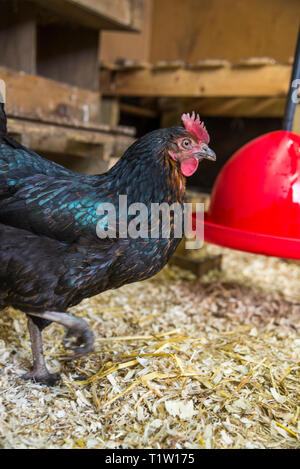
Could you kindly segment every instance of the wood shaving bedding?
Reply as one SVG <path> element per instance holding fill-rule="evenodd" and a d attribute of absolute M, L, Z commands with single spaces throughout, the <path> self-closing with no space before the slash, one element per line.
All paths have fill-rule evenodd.
<path fill-rule="evenodd" d="M 51 372 L 61 371 L 63 381 L 52 388 L 24 381 L 20 377 L 31 365 L 31 353 L 25 315 L 10 308 L 2 312 L 0 318 L 0 448 L 169 448 L 176 449 L 243 448 L 299 448 L 300 426 L 300 296 L 299 291 L 300 265 L 279 259 L 253 255 L 207 245 L 194 256 L 223 253 L 222 272 L 212 271 L 199 281 L 189 272 L 170 265 L 153 279 L 123 287 L 84 301 L 70 312 L 86 319 L 96 334 L 95 351 L 77 362 L 64 362 L 62 341 L 65 330 L 54 323 L 43 333 L 46 355 Z"/>

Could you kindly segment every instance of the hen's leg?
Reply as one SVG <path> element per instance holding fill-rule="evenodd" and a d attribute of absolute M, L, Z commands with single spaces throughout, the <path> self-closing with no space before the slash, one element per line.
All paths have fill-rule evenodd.
<path fill-rule="evenodd" d="M 44 313 L 29 313 L 33 316 L 39 317 L 54 322 L 61 324 L 68 329 L 64 342 L 65 348 L 69 349 L 75 352 L 72 355 L 64 359 L 69 360 L 80 358 L 92 350 L 94 342 L 94 335 L 86 322 L 82 318 L 78 318 L 64 313 L 52 312 L 46 312 Z M 73 337 L 77 340 L 73 345 L 66 345 L 67 341 Z"/>
<path fill-rule="evenodd" d="M 58 374 L 50 374 L 47 369 L 43 353 L 42 334 L 41 329 L 30 317 L 28 320 L 28 327 L 30 335 L 32 351 L 33 359 L 33 369 L 29 372 L 23 375 L 22 377 L 27 380 L 30 379 L 50 386 L 55 384 L 60 378 Z"/>

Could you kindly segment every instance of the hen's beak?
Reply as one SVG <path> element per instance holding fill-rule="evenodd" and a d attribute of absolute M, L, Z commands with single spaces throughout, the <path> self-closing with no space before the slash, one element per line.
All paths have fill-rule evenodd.
<path fill-rule="evenodd" d="M 214 151 L 210 148 L 207 146 L 205 146 L 200 152 L 194 153 L 194 156 L 196 156 L 198 160 L 204 158 L 209 160 L 216 161 L 216 155 Z"/>

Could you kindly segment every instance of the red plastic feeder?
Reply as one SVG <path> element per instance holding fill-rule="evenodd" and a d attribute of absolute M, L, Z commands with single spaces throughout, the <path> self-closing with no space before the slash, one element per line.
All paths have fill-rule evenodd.
<path fill-rule="evenodd" d="M 205 215 L 204 235 L 206 241 L 227 247 L 250 252 L 287 258 L 300 259 L 300 136 L 288 131 L 277 131 L 262 136 L 248 143 L 233 155 L 220 172 L 213 189 L 210 210 Z"/>
<path fill-rule="evenodd" d="M 272 256 L 295 259 L 300 259 L 300 136 L 291 132 L 296 103 L 300 74 L 300 27 L 285 113 L 283 130 L 272 132 L 257 138 L 244 146 L 233 155 L 223 168 L 216 181 L 212 193 L 210 211 L 205 214 L 204 231 L 204 238 L 208 242 L 235 249 Z M 194 212 L 193 219 L 198 216 Z"/>

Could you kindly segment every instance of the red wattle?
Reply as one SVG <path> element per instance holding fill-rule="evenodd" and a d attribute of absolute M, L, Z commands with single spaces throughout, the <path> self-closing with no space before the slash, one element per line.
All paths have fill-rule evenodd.
<path fill-rule="evenodd" d="M 189 158 L 181 162 L 181 170 L 184 176 L 188 177 L 192 175 L 197 170 L 198 166 L 199 163 L 197 159 L 193 158 Z"/>

